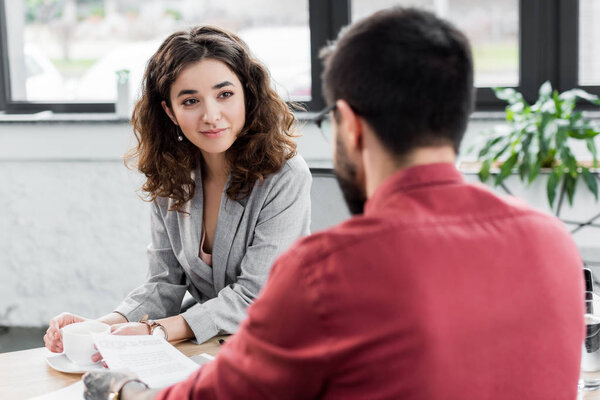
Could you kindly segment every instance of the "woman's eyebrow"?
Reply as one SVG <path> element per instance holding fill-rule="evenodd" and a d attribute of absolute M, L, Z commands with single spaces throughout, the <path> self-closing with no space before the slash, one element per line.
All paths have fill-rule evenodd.
<path fill-rule="evenodd" d="M 220 83 L 213 86 L 212 89 L 219 89 L 226 86 L 235 86 L 234 84 L 228 81 L 224 81 Z"/>
<path fill-rule="evenodd" d="M 197 90 L 189 89 L 184 89 L 179 92 L 177 96 L 178 97 L 185 95 L 192 94 L 197 94 L 198 92 Z"/>
<path fill-rule="evenodd" d="M 222 82 L 217 84 L 212 87 L 214 90 L 222 88 L 226 86 L 235 86 L 234 84 L 229 81 L 224 81 Z M 184 89 L 179 92 L 177 96 L 178 97 L 185 95 L 193 94 L 197 94 L 198 92 L 197 90 L 189 89 Z"/>

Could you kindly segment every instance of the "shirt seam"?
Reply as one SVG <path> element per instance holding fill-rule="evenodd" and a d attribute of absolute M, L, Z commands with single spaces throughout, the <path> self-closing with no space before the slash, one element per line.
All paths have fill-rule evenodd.
<path fill-rule="evenodd" d="M 466 219 L 464 215 L 456 218 L 456 220 L 445 221 L 438 219 L 434 221 L 420 222 L 417 225 L 404 222 L 388 222 L 386 226 L 369 235 L 383 234 L 392 230 L 396 233 L 402 232 L 407 232 L 433 228 L 441 225 L 448 226 L 470 225 L 474 223 L 478 223 L 518 218 L 522 217 L 546 219 L 547 216 L 535 212 L 528 211 L 516 213 L 505 213 L 489 214 L 484 217 L 474 217 Z M 304 262 L 308 263 L 325 261 L 326 258 L 343 249 L 352 246 L 357 242 L 362 242 L 373 239 L 371 237 L 366 238 L 362 235 L 339 244 L 335 244 L 327 249 L 322 248 L 308 255 L 302 255 Z M 380 218 L 376 215 L 372 215 L 365 218 L 372 219 Z M 332 232 L 327 232 L 323 235 L 330 235 Z"/>
<path fill-rule="evenodd" d="M 325 303 L 317 301 L 321 298 L 319 285 L 320 279 L 314 279 L 315 285 L 309 283 L 309 273 L 315 269 L 300 267 L 303 284 L 308 290 L 306 291 L 308 303 L 311 307 L 308 310 L 314 310 L 318 320 L 323 329 L 326 334 L 326 339 L 328 344 L 327 348 L 333 348 L 334 343 L 330 328 L 326 322 L 327 320 L 327 312 Z M 324 363 L 329 366 L 332 362 L 333 358 L 329 351 L 322 355 Z M 304 293 L 300 289 L 299 293 Z M 302 263 L 298 265 L 304 264 Z"/>

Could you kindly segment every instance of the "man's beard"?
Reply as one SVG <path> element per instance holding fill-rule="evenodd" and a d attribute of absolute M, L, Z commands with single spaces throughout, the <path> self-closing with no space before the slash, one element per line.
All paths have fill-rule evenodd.
<path fill-rule="evenodd" d="M 336 155 L 334 165 L 334 171 L 339 185 L 342 191 L 345 200 L 351 214 L 356 215 L 363 213 L 366 200 L 366 194 L 364 188 L 358 183 L 356 167 L 349 159 L 339 135 L 337 135 L 336 142 Z"/>

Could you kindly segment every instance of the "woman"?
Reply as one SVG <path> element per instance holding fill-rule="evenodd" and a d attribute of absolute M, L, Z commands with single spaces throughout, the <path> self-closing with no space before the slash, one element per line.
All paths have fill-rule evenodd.
<path fill-rule="evenodd" d="M 128 155 L 127 161 L 137 160 L 137 167 L 147 178 L 143 188 L 152 202 L 151 222 L 152 238 L 148 251 L 149 269 L 146 282 L 131 292 L 115 311 L 98 319 L 111 325 L 114 334 L 156 334 L 171 340 L 194 338 L 200 343 L 219 333 L 234 333 L 247 308 L 259 293 L 274 259 L 295 240 L 309 233 L 311 176 L 305 162 L 297 155 L 292 133 L 293 115 L 271 87 L 267 69 L 251 56 L 245 43 L 235 35 L 214 27 L 198 27 L 188 31 L 175 33 L 166 39 L 149 61 L 145 72 L 142 96 L 135 107 L 132 120 L 138 144 Z M 61 352 L 60 327 L 86 319 L 69 313 L 64 313 L 51 320 L 43 341 L 52 352 Z M 181 314 L 179 307 L 187 290 L 198 303 Z"/>

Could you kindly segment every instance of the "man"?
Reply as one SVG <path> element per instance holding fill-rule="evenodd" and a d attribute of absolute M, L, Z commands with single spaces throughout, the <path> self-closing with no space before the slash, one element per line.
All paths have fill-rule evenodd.
<path fill-rule="evenodd" d="M 145 391 L 139 383 L 128 383 L 122 392 L 123 398 L 192 399 L 561 399 L 575 399 L 583 334 L 583 287 L 578 250 L 560 221 L 531 209 L 514 199 L 501 199 L 484 188 L 466 183 L 454 165 L 472 105 L 473 77 L 471 52 L 466 37 L 451 25 L 429 13 L 413 9 L 394 8 L 374 14 L 343 31 L 336 44 L 324 51 L 324 92 L 334 118 L 335 170 L 351 211 L 359 215 L 334 228 L 302 239 L 276 261 L 266 286 L 239 331 L 222 349 L 214 362 L 204 366 L 184 382 L 158 392 Z M 105 377 L 95 373 L 83 379 L 90 392 L 116 390 L 128 377 L 114 374 L 112 388 Z"/>

